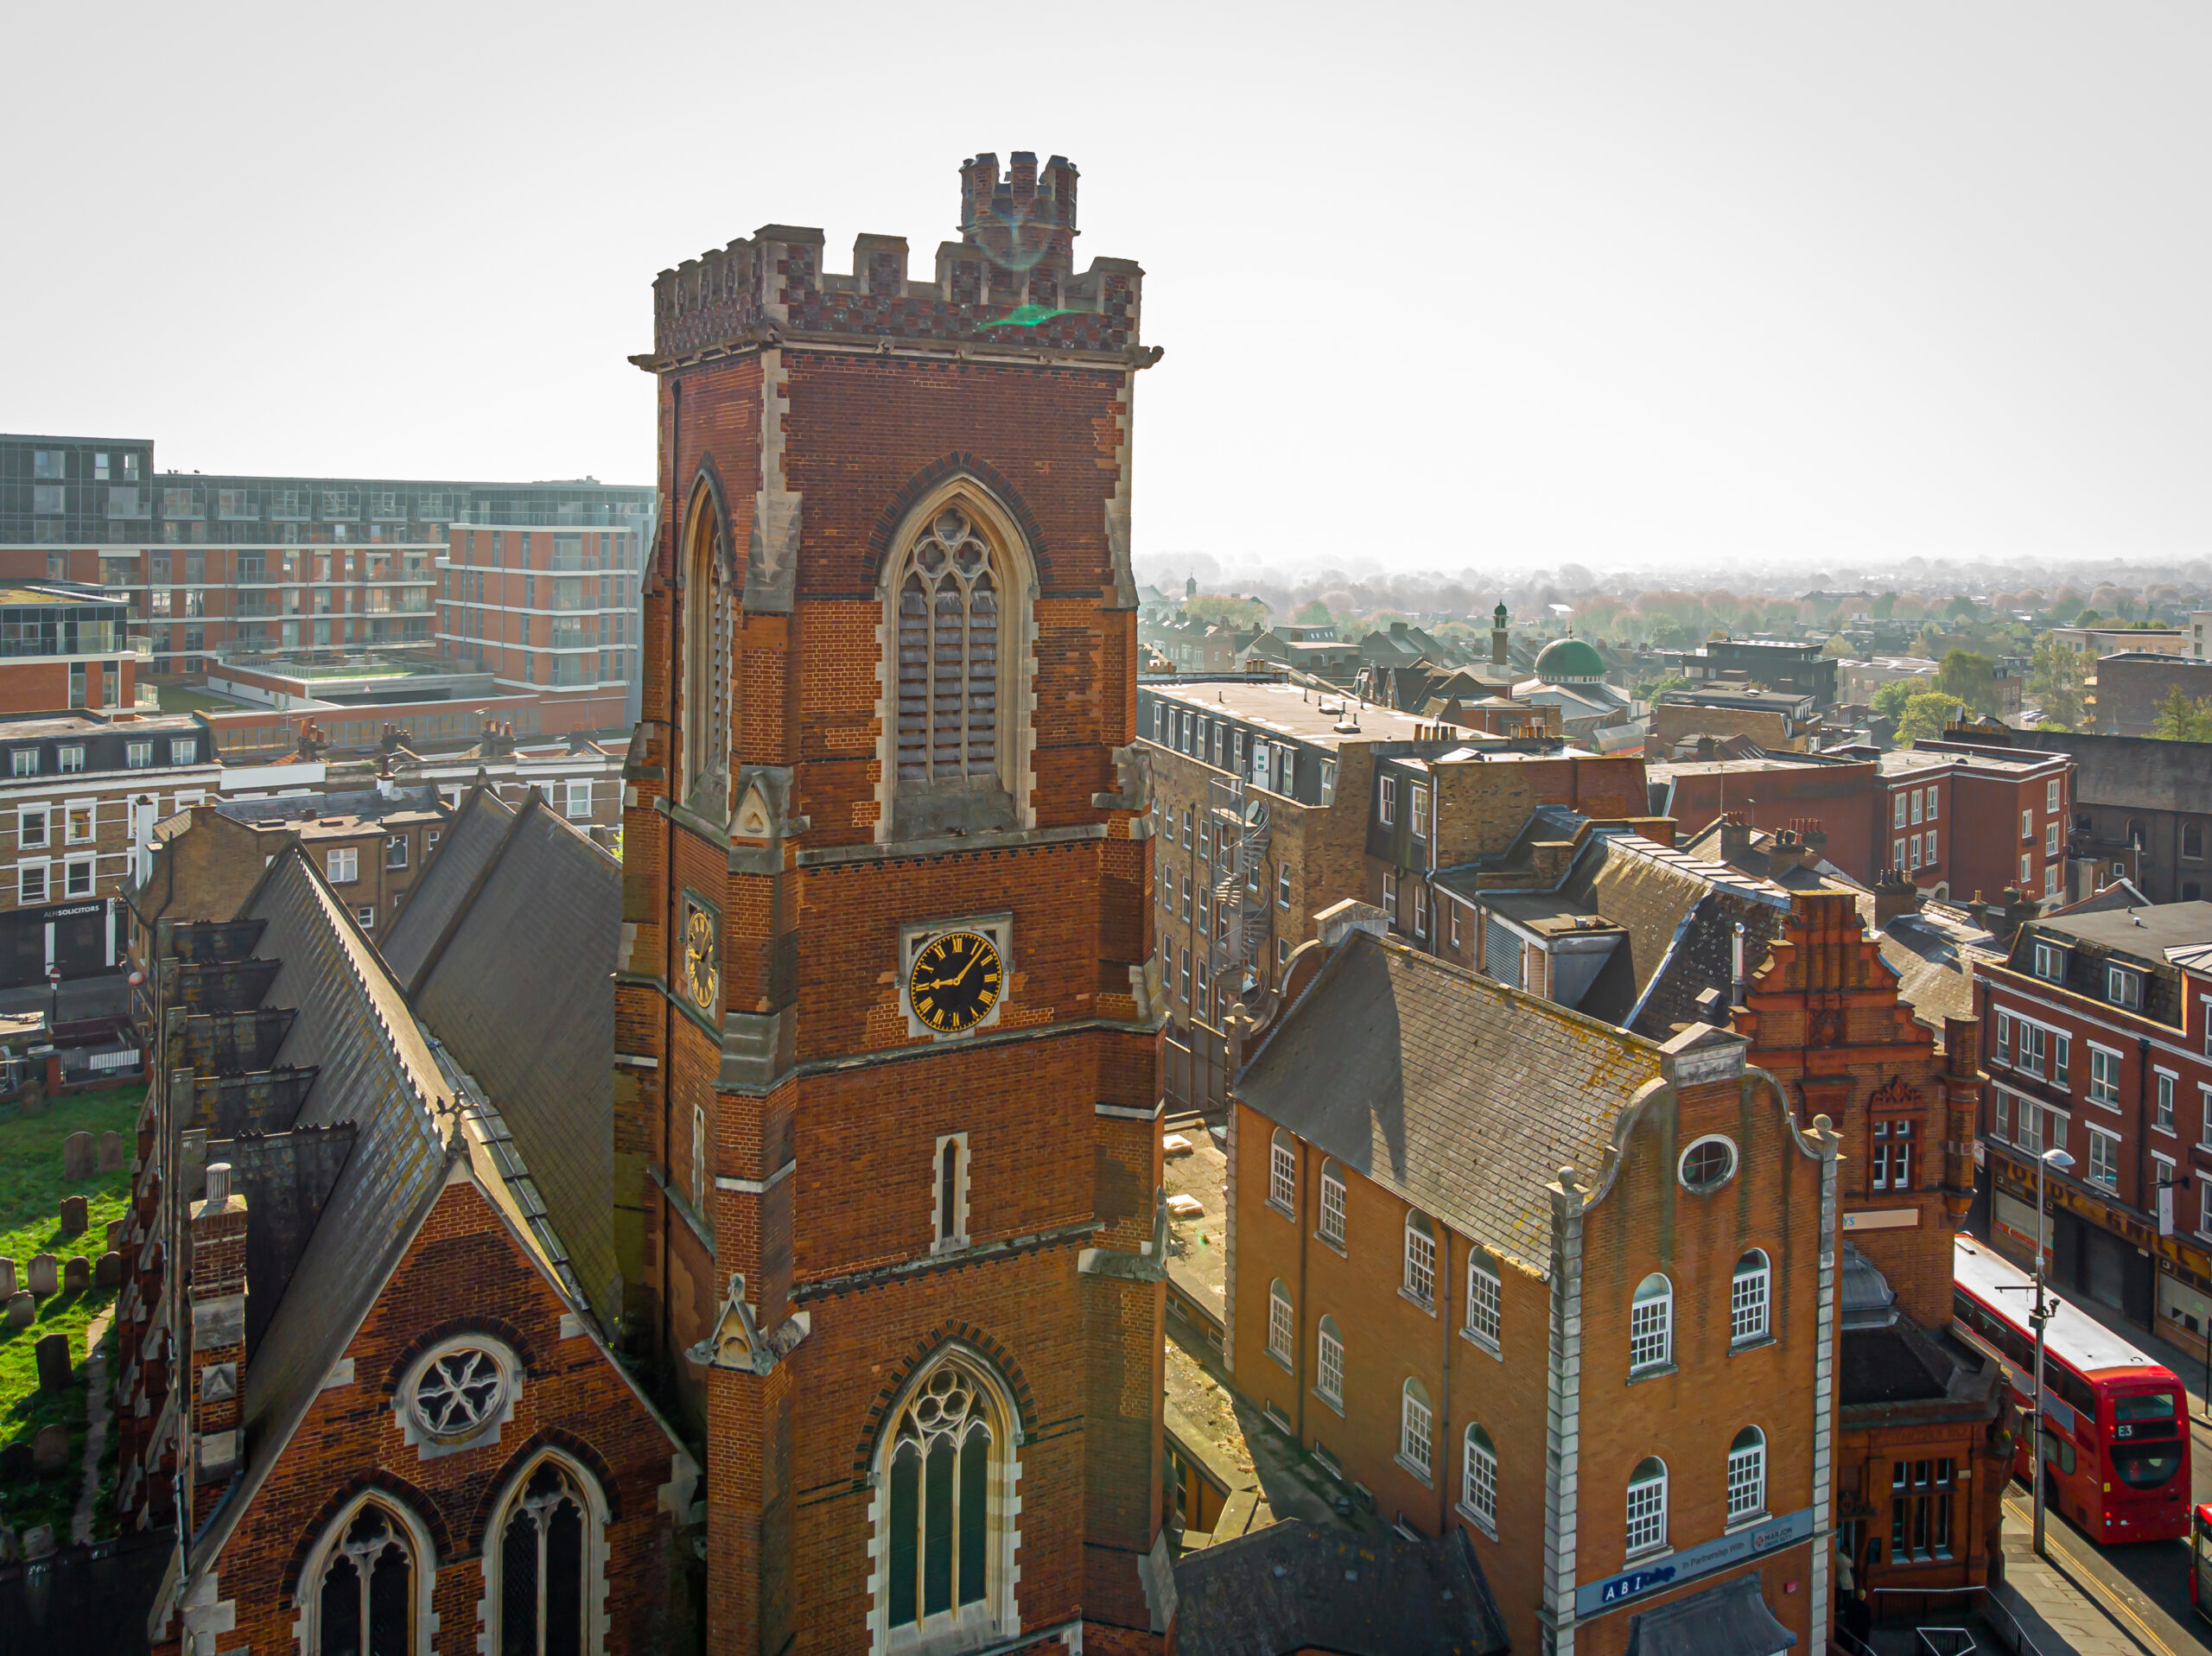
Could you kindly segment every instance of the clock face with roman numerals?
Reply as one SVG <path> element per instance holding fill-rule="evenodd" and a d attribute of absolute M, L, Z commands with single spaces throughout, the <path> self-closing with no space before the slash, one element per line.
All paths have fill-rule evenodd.
<path fill-rule="evenodd" d="M 936 936 L 918 950 L 908 972 L 907 990 L 912 1013 L 923 1025 L 940 1035 L 959 1034 L 972 1029 L 988 1017 L 1003 993 L 1003 963 L 998 947 L 988 936 L 975 930 L 954 930 Z"/>

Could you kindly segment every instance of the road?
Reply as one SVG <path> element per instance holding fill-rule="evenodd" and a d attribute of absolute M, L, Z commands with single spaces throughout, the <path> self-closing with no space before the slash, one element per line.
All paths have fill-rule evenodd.
<path fill-rule="evenodd" d="M 2046 1532 L 2054 1560 L 2153 1656 L 2187 1656 L 2212 1648 L 2212 1624 L 2196 1617 L 2189 1601 L 2190 1548 L 2184 1539 L 2101 1546 L 2054 1512 L 2047 1515 Z M 2191 1468 L 2194 1504 L 2212 1503 L 2212 1428 L 2204 1424 L 2204 1399 L 2196 1386 L 2204 1373 L 2201 1355 L 2179 1349 L 2082 1295 L 2065 1292 L 2059 1297 L 2116 1331 L 2182 1378 L 2194 1418 Z M 2008 1537 L 2031 1535 L 2031 1499 L 2027 1488 L 2016 1482 L 2007 1492 L 2005 1527 Z"/>

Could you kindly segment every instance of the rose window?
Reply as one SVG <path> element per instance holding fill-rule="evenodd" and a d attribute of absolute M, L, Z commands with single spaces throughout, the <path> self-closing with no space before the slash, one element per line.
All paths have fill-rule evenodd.
<path fill-rule="evenodd" d="M 468 1437 L 484 1426 L 498 1411 L 505 1389 L 505 1374 L 497 1359 L 486 1350 L 464 1348 L 434 1359 L 416 1383 L 413 1403 L 416 1412 L 428 1431 L 435 1437 L 449 1439 Z"/>

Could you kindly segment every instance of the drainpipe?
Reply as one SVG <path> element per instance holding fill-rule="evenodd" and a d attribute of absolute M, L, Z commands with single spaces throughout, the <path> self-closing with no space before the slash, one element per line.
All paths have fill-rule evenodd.
<path fill-rule="evenodd" d="M 1452 1329 L 1449 1305 L 1450 1285 L 1456 1280 L 1451 1271 L 1450 1228 L 1439 1224 L 1439 1275 L 1433 1286 L 1441 1336 L 1440 1397 L 1433 1447 L 1437 1463 L 1438 1537 L 1446 1535 L 1450 1512 L 1448 1445 L 1451 1434 Z"/>
<path fill-rule="evenodd" d="M 1307 1326 L 1307 1259 L 1310 1239 L 1305 1221 L 1309 1214 L 1318 1215 L 1319 1168 L 1313 1153 L 1313 1146 L 1300 1140 L 1299 1146 L 1300 1163 L 1297 1226 L 1299 1234 L 1298 1275 L 1295 1327 L 1301 1329 Z M 1305 1334 L 1297 1335 L 1297 1348 L 1293 1352 L 1291 1369 L 1294 1385 L 1294 1418 L 1298 1446 L 1301 1452 L 1306 1441 L 1303 1355 L 1308 1346 Z M 1312 1201 L 1307 1201 L 1307 1173 L 1312 1175 Z M 1318 1331 L 1318 1317 L 1312 1323 Z"/>

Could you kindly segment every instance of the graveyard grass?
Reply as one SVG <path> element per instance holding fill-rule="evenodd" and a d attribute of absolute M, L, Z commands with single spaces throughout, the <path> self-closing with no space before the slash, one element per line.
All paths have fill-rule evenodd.
<path fill-rule="evenodd" d="M 16 1259 L 20 1283 L 34 1255 L 50 1252 L 63 1260 L 78 1253 L 95 1262 L 105 1249 L 105 1225 L 125 1212 L 137 1119 L 144 1096 L 143 1086 L 52 1099 L 46 1114 L 25 1118 L 16 1104 L 0 1105 L 0 1255 Z M 29 1438 L 48 1421 L 62 1421 L 72 1433 L 72 1456 L 65 1473 L 0 1488 L 0 1521 L 21 1532 L 42 1522 L 54 1525 L 57 1545 L 66 1545 L 81 1482 L 87 1397 L 83 1381 L 87 1326 L 116 1298 L 117 1290 L 96 1288 L 81 1293 L 60 1293 L 39 1302 L 39 1316 L 25 1329 L 8 1329 L 0 1318 L 0 1445 Z M 71 1183 L 62 1177 L 64 1140 L 78 1130 L 98 1135 L 111 1128 L 124 1138 L 124 1167 Z M 68 1335 L 78 1382 L 57 1396 L 39 1393 L 35 1352 L 36 1340 L 55 1331 Z M 83 1237 L 62 1236 L 59 1207 L 64 1196 L 86 1196 L 89 1223 Z M 105 1499 L 112 1486 L 112 1453 L 103 1468 L 103 1503 L 96 1517 L 95 1535 L 111 1532 L 111 1513 Z M 108 1372 L 111 1385 L 117 1361 L 111 1329 Z"/>

